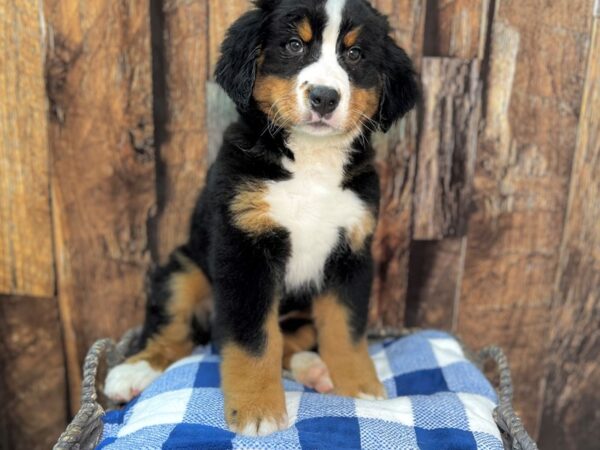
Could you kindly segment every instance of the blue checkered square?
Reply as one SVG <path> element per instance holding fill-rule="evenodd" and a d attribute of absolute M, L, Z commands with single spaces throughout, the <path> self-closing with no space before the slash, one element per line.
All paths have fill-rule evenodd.
<path fill-rule="evenodd" d="M 444 373 L 440 368 L 429 369 L 406 373 L 395 377 L 396 392 L 397 396 L 426 395 L 430 395 L 448 391 L 448 387 L 444 377 Z"/>
<path fill-rule="evenodd" d="M 417 427 L 415 430 L 419 450 L 477 450 L 477 445 L 472 433 L 466 431 L 449 428 L 426 429 Z"/>
<path fill-rule="evenodd" d="M 309 419 L 305 419 L 298 422 L 296 426 L 298 433 L 300 443 L 302 450 L 327 449 L 361 449 L 360 432 L 358 419 L 354 417 L 335 417 L 325 416 Z"/>

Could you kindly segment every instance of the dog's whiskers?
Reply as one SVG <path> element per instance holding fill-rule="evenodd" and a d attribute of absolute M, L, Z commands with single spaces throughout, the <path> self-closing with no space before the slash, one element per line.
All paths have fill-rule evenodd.
<path fill-rule="evenodd" d="M 280 104 L 290 99 L 291 93 L 278 99 L 272 104 L 267 113 L 268 120 L 265 129 L 261 132 L 261 136 L 268 131 L 271 136 L 273 136 L 280 130 L 289 124 L 291 120 L 288 116 L 289 112 L 291 112 L 291 108 L 279 108 Z M 284 119 L 281 123 L 277 123 L 282 119 Z"/>

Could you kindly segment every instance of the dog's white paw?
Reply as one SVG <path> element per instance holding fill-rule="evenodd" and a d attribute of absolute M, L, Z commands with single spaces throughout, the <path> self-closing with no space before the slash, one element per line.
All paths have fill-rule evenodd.
<path fill-rule="evenodd" d="M 266 436 L 278 431 L 286 429 L 288 426 L 288 419 L 287 415 L 283 415 L 279 420 L 272 418 L 265 418 L 255 421 L 251 421 L 241 428 L 237 429 L 234 428 L 234 431 L 242 435 L 250 437 L 262 436 Z"/>
<path fill-rule="evenodd" d="M 295 380 L 321 393 L 327 393 L 332 391 L 334 387 L 327 366 L 316 352 L 299 352 L 293 355 L 290 361 L 290 366 L 292 374 Z"/>
<path fill-rule="evenodd" d="M 153 369 L 148 362 L 143 360 L 133 363 L 126 363 L 118 365 L 109 371 L 105 383 L 104 392 L 106 396 L 115 402 L 128 402 L 134 397 L 138 395 L 157 378 L 161 375 L 161 371 Z"/>

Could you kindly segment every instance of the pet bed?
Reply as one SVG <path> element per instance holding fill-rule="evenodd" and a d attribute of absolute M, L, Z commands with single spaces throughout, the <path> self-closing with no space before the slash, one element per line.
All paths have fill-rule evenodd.
<path fill-rule="evenodd" d="M 118 363 L 132 340 L 131 336 L 115 348 L 108 340 L 99 341 L 91 350 L 86 363 L 82 409 L 54 448 L 95 448 L 111 450 L 138 448 L 191 449 L 377 449 L 519 449 L 528 450 L 537 448 L 512 411 L 510 377 L 505 358 L 497 348 L 488 348 L 481 352 L 481 358 L 495 360 L 500 370 L 500 385 L 497 393 L 476 366 L 468 358 L 458 340 L 448 334 L 436 331 L 421 331 L 398 339 L 390 339 L 371 345 L 370 351 L 380 379 L 386 388 L 389 399 L 381 401 L 360 400 L 319 394 L 288 379 L 284 380 L 290 428 L 266 437 L 254 438 L 238 436 L 228 431 L 223 416 L 223 401 L 219 386 L 219 357 L 210 346 L 196 349 L 193 355 L 174 364 L 139 396 L 121 409 L 105 413 L 96 401 L 95 376 L 100 353 L 107 353 L 109 366 Z"/>

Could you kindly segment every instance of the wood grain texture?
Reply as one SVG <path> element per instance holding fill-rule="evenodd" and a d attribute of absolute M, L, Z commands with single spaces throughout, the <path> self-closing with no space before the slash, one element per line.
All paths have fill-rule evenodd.
<path fill-rule="evenodd" d="M 541 417 L 540 448 L 551 450 L 595 449 L 600 441 L 600 428 L 590 425 L 600 423 L 600 332 L 600 10 L 598 16 L 595 21 L 588 63 L 586 82 L 581 111 L 577 148 L 574 159 L 569 199 L 559 263 L 552 321 L 552 346 L 547 354 L 549 361 L 544 404 Z"/>
<path fill-rule="evenodd" d="M 466 238 L 449 238 L 438 241 L 413 241 L 410 250 L 411 255 L 406 313 L 406 327 L 434 328 L 453 331 L 455 326 L 455 306 L 459 303 L 461 273 L 464 261 L 464 253 L 466 242 Z"/>
<path fill-rule="evenodd" d="M 469 79 L 463 79 L 469 88 L 461 93 L 454 89 L 454 94 L 444 98 L 445 103 L 436 104 L 436 91 L 447 85 L 456 85 L 456 74 L 437 70 L 442 61 L 471 61 L 472 68 L 485 65 L 485 45 L 488 34 L 488 22 L 491 5 L 489 0 L 453 0 L 441 2 L 428 0 L 423 55 L 443 58 L 432 66 L 436 75 L 425 73 L 430 71 L 424 64 L 423 77 L 426 103 L 423 118 L 429 125 L 423 123 L 417 161 L 418 172 L 415 189 L 415 238 L 435 238 L 439 240 L 412 243 L 409 270 L 409 292 L 407 300 L 407 325 L 428 327 L 437 326 L 452 330 L 456 325 L 456 314 L 460 299 L 460 286 L 467 240 L 465 230 L 471 203 L 472 176 L 478 141 L 478 128 L 481 111 L 481 85 L 481 70 L 473 71 Z M 452 238 L 446 239 L 447 231 L 430 233 L 426 230 L 444 229 L 436 219 L 436 211 L 453 210 L 452 205 L 461 204 L 461 209 L 454 209 L 454 234 L 459 230 L 460 239 Z M 453 116 L 446 113 L 455 109 L 469 116 L 468 125 L 459 122 L 448 127 L 443 125 L 442 118 Z M 451 191 L 459 195 L 458 204 L 453 196 L 445 197 L 443 184 L 456 186 Z M 425 208 L 418 192 L 434 194 L 428 197 L 436 202 Z M 437 173 L 441 167 L 446 183 L 440 184 L 440 177 L 430 173 L 433 167 Z M 454 135 L 468 139 L 468 146 L 453 139 Z M 469 160 L 461 160 L 460 155 L 467 154 Z M 433 93 L 428 85 L 434 85 Z M 469 105 L 477 107 L 470 110 Z M 444 142 L 451 144 L 440 146 Z M 432 61 L 437 59 L 425 58 Z"/>
<path fill-rule="evenodd" d="M 487 9 L 491 0 L 448 0 L 442 1 L 428 0 L 424 50 L 424 56 L 449 56 L 466 59 L 479 58 L 483 57 L 484 48 L 487 25 Z"/>
<path fill-rule="evenodd" d="M 370 317 L 370 326 L 376 330 L 387 328 L 400 328 L 404 322 L 405 301 L 408 282 L 408 266 L 410 254 L 412 201 L 412 187 L 414 182 L 416 157 L 416 134 L 417 126 L 415 114 L 411 113 L 401 124 L 392 127 L 386 136 L 378 135 L 374 136 L 373 143 L 377 151 L 377 167 L 381 184 L 381 197 L 378 223 L 372 246 L 372 250 L 375 263 L 375 277 L 372 290 Z"/>
<path fill-rule="evenodd" d="M 419 240 L 432 240 L 465 235 L 471 198 L 471 189 L 477 146 L 478 127 L 480 116 L 481 86 L 479 79 L 479 64 L 477 60 L 463 60 L 456 58 L 423 58 L 422 77 L 424 94 L 423 109 L 423 120 L 420 131 L 419 150 L 419 159 L 413 200 L 414 204 L 414 225 L 413 238 Z"/>
<path fill-rule="evenodd" d="M 376 162 L 381 182 L 381 195 L 379 221 L 372 247 L 375 260 L 375 277 L 372 293 L 370 316 L 370 324 L 375 330 L 389 327 L 398 328 L 403 327 L 407 285 L 411 235 L 412 209 L 412 195 L 416 165 L 417 133 L 417 112 L 413 111 L 397 124 L 385 135 L 378 134 L 374 136 L 373 143 L 377 153 Z M 424 0 L 379 0 L 371 2 L 389 17 L 397 43 L 404 48 L 413 59 L 418 71 L 420 67 L 420 57 L 422 50 L 425 4 Z"/>
<path fill-rule="evenodd" d="M 405 50 L 415 63 L 415 67 L 419 69 L 421 65 L 421 58 L 423 51 L 424 30 L 426 10 L 426 0 L 370 0 L 370 3 L 374 5 L 380 12 L 388 16 L 392 27 L 392 35 L 397 43 Z"/>
<path fill-rule="evenodd" d="M 0 296 L 0 399 L 0 450 L 45 450 L 52 446 L 66 426 L 68 414 L 66 378 L 57 304 L 56 299 L 8 296 Z"/>
<path fill-rule="evenodd" d="M 230 25 L 245 12 L 252 7 L 252 3 L 247 0 L 208 0 L 209 14 L 209 60 L 208 71 L 210 79 L 214 81 L 214 73 L 220 53 L 220 47 L 223 40 Z"/>
<path fill-rule="evenodd" d="M 206 43 L 208 39 L 208 4 L 206 0 L 184 1 L 171 0 L 163 2 L 161 11 L 156 11 L 163 25 L 157 31 L 163 32 L 154 37 L 162 42 L 155 42 L 155 93 L 163 98 L 164 111 L 155 111 L 158 142 L 158 212 L 155 241 L 158 261 L 164 262 L 177 245 L 183 244 L 188 237 L 191 212 L 203 186 L 208 165 L 206 115 L 207 104 L 205 94 L 208 71 L 208 49 Z M 159 91 L 156 86 L 163 86 L 163 90 Z M 162 78 L 157 84 L 157 75 Z"/>
<path fill-rule="evenodd" d="M 48 165 L 47 108 L 44 85 L 44 30 L 41 25 L 39 6 L 37 2 L 2 1 L 0 5 L 0 293 L 48 297 L 54 295 L 54 277 Z"/>
<path fill-rule="evenodd" d="M 81 363 L 88 348 L 98 338 L 108 336 L 117 338 L 127 329 L 141 321 L 144 308 L 143 281 L 149 262 L 147 222 L 155 205 L 155 163 L 153 137 L 149 10 L 148 0 L 121 2 L 80 2 L 76 0 L 47 0 L 44 4 L 49 40 L 47 64 L 47 83 L 51 106 L 50 140 L 52 151 L 54 222 L 56 243 L 59 303 L 65 335 L 72 398 L 77 399 L 79 389 L 77 368 Z"/>
<path fill-rule="evenodd" d="M 571 1 L 568 8 L 536 0 L 529 2 L 506 1 L 500 3 L 493 25 L 488 75 L 484 100 L 484 125 L 481 133 L 474 182 L 474 196 L 476 211 L 471 217 L 458 316 L 458 333 L 474 348 L 494 342 L 504 348 L 512 365 L 516 406 L 528 429 L 535 430 L 541 398 L 544 352 L 548 345 L 549 314 L 567 197 L 569 174 L 576 142 L 579 106 L 581 102 L 591 19 L 591 0 Z M 569 28 L 576 22 L 576 31 Z"/>

